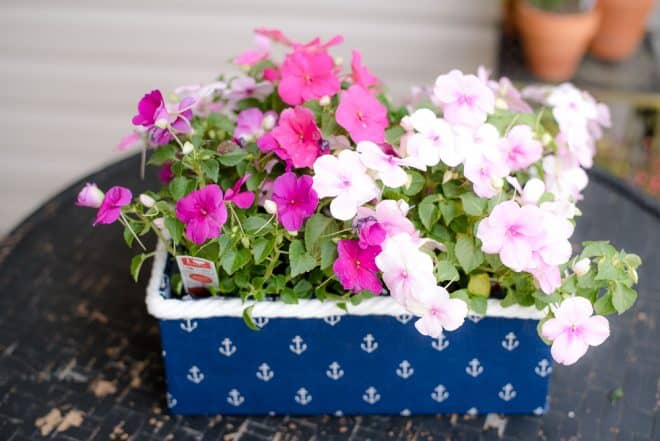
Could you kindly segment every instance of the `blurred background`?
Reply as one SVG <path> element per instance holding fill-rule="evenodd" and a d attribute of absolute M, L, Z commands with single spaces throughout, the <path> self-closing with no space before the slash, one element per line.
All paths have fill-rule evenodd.
<path fill-rule="evenodd" d="M 331 1 L 281 0 L 275 3 L 262 0 L 115 0 L 111 2 L 72 0 L 1 0 L 0 26 L 4 35 L 0 49 L 0 70 L 2 89 L 0 129 L 4 137 L 0 167 L 0 238 L 42 202 L 79 178 L 125 156 L 115 149 L 120 138 L 131 130 L 130 121 L 140 96 L 155 87 L 167 92 L 180 85 L 208 81 L 229 69 L 228 59 L 253 45 L 253 27 L 272 27 L 282 29 L 295 40 L 306 41 L 318 35 L 326 38 L 343 33 L 346 43 L 333 53 L 350 61 L 350 48 L 360 48 L 367 66 L 388 84 L 394 97 L 404 98 L 412 85 L 431 84 L 437 75 L 453 68 L 474 72 L 480 64 L 519 83 L 563 80 L 554 72 L 543 72 L 543 66 L 534 65 L 529 40 L 535 37 L 519 25 L 521 14 L 509 0 L 414 1 L 384 0 L 335 0 Z M 599 29 L 596 25 L 573 63 L 563 74 L 612 106 L 614 129 L 600 147 L 599 163 L 656 197 L 660 197 L 660 10 L 653 0 L 617 0 L 622 4 L 638 2 L 646 7 L 628 53 L 589 55 L 588 46 Z M 556 19 L 595 12 L 592 2 L 523 0 L 537 11 Z M 604 36 L 606 48 L 626 38 L 617 36 L 617 23 L 609 23 L 614 30 Z M 568 50 L 571 46 L 541 37 L 541 47 Z M 620 11 L 608 15 L 624 21 L 630 29 L 634 20 Z M 563 36 L 559 23 L 551 19 L 550 36 Z M 541 58 L 550 59 L 558 54 L 545 54 Z"/>

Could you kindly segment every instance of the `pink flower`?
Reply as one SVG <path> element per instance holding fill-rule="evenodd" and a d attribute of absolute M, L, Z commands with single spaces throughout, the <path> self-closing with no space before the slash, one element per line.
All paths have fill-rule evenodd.
<path fill-rule="evenodd" d="M 397 201 L 391 200 L 383 200 L 376 205 L 375 213 L 375 217 L 386 232 L 388 237 L 392 237 L 402 233 L 404 233 L 415 240 L 419 236 L 413 224 L 406 216 L 407 212 L 409 208 L 406 202 L 402 200 Z"/>
<path fill-rule="evenodd" d="M 478 69 L 478 78 L 488 86 L 496 95 L 496 99 L 495 103 L 496 107 L 516 112 L 531 113 L 533 109 L 523 99 L 521 94 L 507 77 L 501 77 L 499 81 L 489 80 L 490 72 L 481 65 Z"/>
<path fill-rule="evenodd" d="M 375 171 L 376 177 L 382 181 L 385 186 L 392 188 L 396 188 L 405 185 L 408 181 L 408 176 L 404 169 L 400 166 L 401 160 L 397 157 L 393 155 L 387 154 L 377 145 L 370 141 L 363 141 L 357 144 L 357 151 L 364 165 L 368 168 Z"/>
<path fill-rule="evenodd" d="M 442 105 L 443 115 L 448 122 L 473 127 L 477 126 L 485 122 L 487 115 L 494 111 L 495 103 L 495 97 L 493 93 L 483 82 L 473 75 L 464 75 L 460 70 L 452 70 L 447 74 L 439 76 L 436 81 L 434 89 L 434 100 Z"/>
<path fill-rule="evenodd" d="M 473 183 L 473 191 L 479 196 L 485 198 L 491 198 L 500 192 L 505 178 L 511 172 L 500 151 L 496 148 L 499 138 L 499 134 L 496 128 L 490 124 L 483 124 L 473 133 L 469 130 L 459 130 L 461 134 L 457 142 L 463 145 L 466 157 L 464 167 L 464 176 Z"/>
<path fill-rule="evenodd" d="M 363 290 L 367 290 L 377 295 L 381 293 L 383 288 L 377 276 L 378 269 L 375 263 L 375 257 L 380 251 L 380 247 L 376 246 L 370 246 L 363 249 L 356 240 L 340 240 L 337 247 L 338 253 L 338 257 L 333 266 L 333 270 L 341 284 L 346 289 L 357 293 Z"/>
<path fill-rule="evenodd" d="M 285 103 L 292 105 L 298 105 L 313 99 L 319 99 L 324 96 L 332 96 L 340 90 L 340 82 L 335 73 L 334 61 L 330 55 L 324 51 L 295 50 L 294 52 L 287 55 L 280 70 L 281 80 L 278 87 L 279 95 Z"/>
<path fill-rule="evenodd" d="M 138 104 L 138 114 L 133 117 L 132 122 L 133 124 L 150 128 L 155 125 L 157 120 L 161 118 L 167 119 L 168 117 L 167 112 L 162 94 L 159 90 L 152 90 L 152 91 L 144 95 Z"/>
<path fill-rule="evenodd" d="M 315 121 L 313 113 L 305 107 L 287 108 L 281 113 L 279 123 L 272 131 L 273 138 L 277 141 L 282 149 L 286 152 L 294 167 L 298 168 L 303 167 L 312 167 L 320 152 L 321 133 Z"/>
<path fill-rule="evenodd" d="M 542 325 L 541 332 L 543 337 L 553 342 L 551 349 L 551 353 L 555 361 L 561 364 L 568 365 L 573 364 L 584 355 L 590 346 L 597 346 L 601 344 L 608 338 L 610 333 L 608 320 L 604 316 L 593 315 L 593 308 L 591 303 L 583 297 L 572 297 L 564 300 L 554 312 L 555 317 L 548 320 Z"/>
<path fill-rule="evenodd" d="M 441 161 L 452 168 L 458 165 L 464 160 L 464 153 L 460 145 L 455 141 L 455 137 L 451 127 L 445 120 L 438 118 L 431 109 L 422 108 L 410 115 L 407 120 L 416 133 L 407 136 L 403 143 L 405 152 L 403 162 L 407 165 L 425 171 L 427 166 L 435 166 Z"/>
<path fill-rule="evenodd" d="M 588 185 L 588 177 L 585 171 L 579 165 L 576 159 L 570 155 L 564 153 L 560 153 L 556 155 L 549 155 L 543 158 L 542 164 L 544 172 L 546 190 L 554 194 L 558 200 L 576 202 L 582 198 L 581 191 Z"/>
<path fill-rule="evenodd" d="M 358 232 L 359 244 L 361 248 L 367 248 L 371 246 L 380 246 L 386 237 L 386 231 L 378 222 L 374 216 L 361 217 L 358 210 L 358 216 L 355 220 L 354 227 Z"/>
<path fill-rule="evenodd" d="M 210 184 L 201 189 L 191 193 L 177 202 L 176 207 L 176 217 L 181 221 L 186 224 L 185 235 L 192 242 L 198 244 L 202 244 L 208 239 L 212 239 L 217 237 L 221 234 L 221 230 L 227 219 L 227 210 L 223 198 L 223 193 L 219 186 L 215 184 Z"/>
<path fill-rule="evenodd" d="M 291 159 L 287 151 L 283 149 L 279 143 L 275 138 L 271 131 L 258 138 L 257 143 L 258 148 L 264 153 L 273 152 L 282 160 L 286 162 L 287 166 L 287 169 L 290 169 L 291 163 Z"/>
<path fill-rule="evenodd" d="M 120 216 L 122 207 L 130 204 L 132 198 L 132 194 L 130 190 L 124 187 L 118 186 L 114 186 L 108 190 L 99 208 L 93 225 L 102 224 L 110 224 L 115 222 Z"/>
<path fill-rule="evenodd" d="M 273 84 L 269 82 L 261 82 L 257 83 L 252 77 L 240 77 L 231 81 L 231 89 L 227 95 L 232 101 L 239 101 L 248 98 L 253 98 L 262 101 L 272 93 L 274 88 Z"/>
<path fill-rule="evenodd" d="M 504 155 L 504 159 L 511 171 L 523 170 L 542 158 L 543 148 L 540 142 L 534 139 L 534 134 L 531 127 L 527 125 L 517 125 L 510 129 L 505 138 L 501 139 L 498 146 L 500 150 Z"/>
<path fill-rule="evenodd" d="M 242 140 L 244 142 L 251 142 L 256 140 L 262 136 L 265 132 L 264 119 L 268 117 L 271 121 L 276 121 L 277 113 L 273 111 L 269 111 L 264 113 L 258 108 L 254 107 L 243 110 L 237 115 L 237 124 L 234 133 L 234 138 Z"/>
<path fill-rule="evenodd" d="M 463 323 L 468 313 L 468 309 L 467 305 L 463 300 L 457 299 L 451 299 L 445 288 L 439 286 L 435 286 L 418 293 L 417 298 L 412 300 L 407 303 L 407 308 L 412 312 L 422 317 L 415 322 L 415 327 L 421 334 L 435 338 L 441 337 L 443 330 L 452 331 L 458 329 Z"/>
<path fill-rule="evenodd" d="M 233 187 L 229 189 L 225 192 L 224 200 L 227 202 L 232 202 L 238 206 L 239 208 L 246 209 L 250 207 L 253 203 L 255 198 L 255 194 L 249 191 L 241 192 L 240 189 L 251 176 L 250 172 L 244 175 L 244 176 L 237 180 Z"/>
<path fill-rule="evenodd" d="M 269 57 L 271 39 L 266 36 L 260 34 L 256 34 L 255 37 L 256 49 L 246 51 L 234 58 L 233 62 L 240 66 L 246 66 L 250 67 L 253 66 Z"/>
<path fill-rule="evenodd" d="M 194 100 L 194 104 L 192 108 L 193 113 L 203 117 L 207 116 L 212 112 L 218 113 L 229 110 L 230 106 L 224 101 L 216 99 L 223 96 L 227 88 L 227 84 L 222 81 L 216 81 L 204 85 L 200 84 L 186 85 L 178 87 L 173 91 L 177 95 L 182 102 L 185 98 L 190 98 Z"/>
<path fill-rule="evenodd" d="M 562 285 L 559 267 L 555 265 L 548 265 L 544 263 L 540 263 L 537 267 L 529 270 L 539 284 L 539 286 L 545 294 L 551 294 Z"/>
<path fill-rule="evenodd" d="M 351 71 L 351 75 L 353 83 L 362 87 L 365 89 L 369 89 L 375 86 L 379 83 L 379 79 L 373 75 L 371 73 L 366 66 L 362 65 L 362 57 L 360 51 L 354 49 L 352 52 Z"/>
<path fill-rule="evenodd" d="M 87 183 L 78 194 L 76 204 L 78 206 L 97 208 L 100 207 L 104 199 L 104 193 L 99 189 L 95 183 Z"/>
<path fill-rule="evenodd" d="M 138 132 L 132 132 L 122 137 L 117 146 L 118 150 L 123 151 L 129 150 L 136 146 L 140 142 L 142 135 Z"/>
<path fill-rule="evenodd" d="M 152 144 L 157 146 L 169 143 L 172 139 L 171 131 L 186 134 L 192 131 L 189 121 L 193 118 L 192 108 L 196 102 L 193 97 L 187 97 L 182 99 L 176 108 L 168 108 L 159 90 L 153 90 L 142 98 L 138 105 L 138 114 L 133 117 L 132 121 L 134 125 L 142 126 L 148 129 L 149 140 Z"/>
<path fill-rule="evenodd" d="M 342 93 L 339 105 L 336 112 L 336 119 L 338 124 L 347 130 L 354 142 L 367 141 L 371 141 L 378 144 L 385 142 L 385 130 L 389 125 L 387 117 L 387 109 L 375 97 L 362 87 L 357 85 L 353 85 L 347 90 Z"/>
<path fill-rule="evenodd" d="M 316 192 L 312 187 L 313 181 L 311 177 L 307 175 L 298 177 L 292 172 L 287 172 L 275 179 L 273 187 L 273 193 L 272 198 L 277 206 L 278 219 L 287 231 L 292 232 L 297 231 L 302 227 L 304 220 L 313 215 L 318 205 L 318 196 Z"/>
<path fill-rule="evenodd" d="M 172 171 L 172 162 L 168 161 L 163 164 L 159 172 L 159 177 L 162 183 L 166 184 L 172 181 L 174 177 L 174 175 Z"/>

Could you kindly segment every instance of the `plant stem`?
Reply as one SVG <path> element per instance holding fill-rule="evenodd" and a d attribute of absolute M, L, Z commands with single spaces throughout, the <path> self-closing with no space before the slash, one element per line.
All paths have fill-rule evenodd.
<path fill-rule="evenodd" d="M 125 217 L 123 213 L 120 213 L 120 222 L 127 228 L 128 228 L 131 233 L 143 250 L 146 251 L 146 247 L 145 246 L 141 241 L 138 236 L 130 225 L 128 221 Z"/>

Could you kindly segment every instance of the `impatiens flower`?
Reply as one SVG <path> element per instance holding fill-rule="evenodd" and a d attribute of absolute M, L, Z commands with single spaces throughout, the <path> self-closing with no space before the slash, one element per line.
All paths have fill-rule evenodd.
<path fill-rule="evenodd" d="M 234 79 L 231 83 L 231 88 L 227 95 L 232 101 L 238 101 L 247 98 L 254 98 L 262 101 L 273 92 L 274 88 L 273 84 L 269 82 L 261 82 L 257 83 L 252 77 L 245 77 Z"/>
<path fill-rule="evenodd" d="M 361 141 L 371 141 L 375 143 L 383 143 L 385 140 L 385 130 L 389 124 L 387 117 L 387 110 L 383 104 L 363 87 L 357 85 L 353 85 L 341 94 L 339 105 L 336 112 L 336 119 L 338 124 L 347 130 L 353 141 L 357 143 Z"/>
<path fill-rule="evenodd" d="M 162 94 L 159 90 L 152 90 L 152 91 L 144 95 L 138 104 L 138 114 L 133 117 L 132 122 L 135 125 L 143 126 L 147 128 L 154 126 L 159 118 L 164 118 L 166 122 L 168 116 L 165 107 L 165 103 Z"/>
<path fill-rule="evenodd" d="M 415 327 L 421 334 L 435 338 L 441 337 L 443 330 L 452 331 L 458 329 L 463 323 L 468 313 L 468 309 L 467 305 L 463 300 L 450 298 L 449 294 L 444 287 L 437 286 L 418 292 L 414 299 L 409 300 L 406 305 L 407 309 L 416 315 L 422 316 L 415 323 Z"/>
<path fill-rule="evenodd" d="M 507 77 L 503 77 L 496 81 L 488 79 L 491 73 L 482 66 L 478 67 L 478 78 L 485 83 L 495 93 L 496 97 L 495 106 L 500 109 L 509 110 L 516 112 L 531 113 L 533 109 L 524 100 L 521 95 L 521 94 Z"/>
<path fill-rule="evenodd" d="M 409 208 L 407 203 L 402 200 L 397 201 L 391 200 L 383 200 L 377 204 L 374 215 L 378 222 L 384 229 L 388 237 L 392 237 L 401 233 L 404 233 L 413 239 L 417 239 L 418 233 L 413 224 L 406 216 Z"/>
<path fill-rule="evenodd" d="M 496 147 L 499 137 L 497 129 L 490 124 L 483 124 L 473 133 L 467 130 L 462 130 L 457 142 L 461 143 L 466 151 L 466 157 L 464 165 L 464 176 L 473 183 L 473 191 L 479 196 L 485 198 L 491 198 L 500 192 L 504 181 L 510 171 L 501 153 Z"/>
<path fill-rule="evenodd" d="M 93 225 L 102 224 L 113 224 L 120 216 L 122 207 L 130 204 L 132 198 L 132 194 L 130 190 L 124 187 L 118 186 L 114 186 L 108 190 L 99 208 Z"/>
<path fill-rule="evenodd" d="M 217 113 L 230 111 L 232 106 L 219 98 L 223 97 L 227 89 L 227 84 L 222 81 L 215 81 L 210 83 L 181 86 L 174 90 L 174 94 L 178 96 L 181 102 L 187 98 L 192 98 L 194 101 L 192 108 L 193 113 L 204 118 L 213 112 Z"/>
<path fill-rule="evenodd" d="M 368 174 L 366 168 L 360 160 L 358 153 L 350 150 L 342 150 L 337 156 L 325 155 L 318 158 L 314 164 L 314 188 L 320 198 L 329 197 L 335 197 L 330 205 L 330 211 L 333 217 L 340 220 L 348 220 L 354 217 L 359 207 L 378 196 L 378 189 L 374 181 Z"/>
<path fill-rule="evenodd" d="M 271 42 L 270 38 L 260 34 L 255 34 L 255 40 L 256 48 L 251 50 L 246 51 L 234 58 L 233 62 L 240 66 L 246 66 L 250 67 L 253 66 L 269 57 L 270 47 Z"/>
<path fill-rule="evenodd" d="M 290 105 L 298 105 L 313 99 L 318 99 L 324 96 L 334 96 L 340 89 L 340 82 L 335 72 L 334 60 L 326 51 L 318 51 L 296 50 L 292 53 L 287 55 L 280 70 L 281 80 L 278 87 L 278 92 L 283 101 Z"/>
<path fill-rule="evenodd" d="M 172 171 L 172 162 L 170 161 L 166 161 L 161 167 L 159 173 L 159 177 L 162 183 L 166 184 L 172 181 L 174 177 L 174 175 Z"/>
<path fill-rule="evenodd" d="M 129 150 L 138 145 L 142 137 L 141 133 L 133 131 L 129 134 L 124 136 L 120 141 L 117 146 L 118 150 L 123 151 Z"/>
<path fill-rule="evenodd" d="M 181 221 L 186 224 L 185 235 L 189 240 L 196 244 L 202 244 L 208 239 L 212 239 L 217 237 L 221 234 L 221 230 L 227 219 L 227 210 L 223 198 L 223 193 L 219 186 L 215 184 L 210 184 L 199 190 L 194 191 L 177 202 L 176 207 L 176 217 Z"/>
<path fill-rule="evenodd" d="M 289 155 L 280 145 L 271 132 L 266 133 L 257 139 L 257 145 L 260 150 L 265 153 L 272 152 L 276 154 L 279 158 L 286 162 L 288 168 L 291 166 L 291 159 Z"/>
<path fill-rule="evenodd" d="M 97 208 L 99 207 L 103 201 L 104 197 L 104 193 L 99 189 L 95 183 L 87 183 L 78 194 L 76 204 L 78 206 Z"/>
<path fill-rule="evenodd" d="M 302 107 L 288 108 L 281 113 L 279 123 L 271 132 L 273 137 L 291 161 L 294 167 L 298 168 L 305 167 L 312 167 L 316 159 L 320 153 L 321 133 L 315 121 L 314 115 L 308 108 Z"/>
<path fill-rule="evenodd" d="M 423 108 L 416 111 L 408 117 L 407 121 L 416 133 L 405 138 L 405 152 L 401 153 L 404 157 L 403 163 L 421 170 L 426 170 L 427 166 L 431 167 L 437 165 L 440 161 L 453 168 L 463 161 L 464 155 L 462 150 L 456 142 L 452 129 L 446 121 L 437 117 L 430 109 Z"/>
<path fill-rule="evenodd" d="M 460 70 L 452 70 L 447 74 L 439 76 L 436 80 L 433 94 L 434 100 L 442 106 L 444 119 L 453 124 L 459 124 L 471 127 L 475 127 L 485 122 L 487 115 L 494 111 L 495 103 L 494 93 L 478 78 L 472 74 L 464 75 Z"/>
<path fill-rule="evenodd" d="M 540 142 L 534 139 L 534 134 L 532 128 L 527 125 L 516 125 L 510 129 L 504 138 L 500 140 L 498 147 L 503 154 L 504 159 L 511 171 L 516 171 L 525 169 L 535 162 L 541 159 L 543 152 L 543 148 Z"/>
<path fill-rule="evenodd" d="M 529 269 L 529 271 L 534 277 L 542 291 L 546 294 L 550 294 L 560 287 L 562 283 L 559 267 L 554 265 L 548 265 L 542 262 L 535 268 Z"/>
<path fill-rule="evenodd" d="M 569 155 L 563 154 L 557 155 L 549 155 L 544 157 L 542 163 L 544 174 L 544 178 L 547 191 L 555 195 L 556 199 L 575 202 L 582 198 L 581 191 L 588 185 L 588 177 L 585 171 L 579 165 L 575 159 Z"/>
<path fill-rule="evenodd" d="M 372 246 L 380 246 L 386 237 L 386 232 L 382 225 L 380 225 L 375 217 L 369 214 L 364 217 L 360 217 L 360 211 L 365 209 L 363 207 L 358 210 L 358 215 L 354 222 L 354 229 L 358 231 L 359 244 L 363 249 Z"/>
<path fill-rule="evenodd" d="M 377 276 L 378 269 L 375 263 L 375 257 L 381 252 L 380 247 L 376 246 L 371 246 L 364 248 L 360 247 L 357 240 L 340 240 L 337 247 L 338 257 L 333 266 L 333 270 L 344 289 L 357 293 L 363 290 L 367 290 L 377 295 L 382 292 L 382 286 Z"/>
<path fill-rule="evenodd" d="M 401 233 L 384 241 L 382 245 L 382 251 L 376 258 L 376 265 L 382 272 L 382 277 L 391 295 L 400 303 L 405 305 L 408 299 L 413 298 L 421 293 L 434 289 L 436 282 L 433 272 L 433 262 L 429 255 L 421 251 L 411 237 L 405 233 Z"/>
<path fill-rule="evenodd" d="M 373 75 L 371 73 L 366 66 L 362 65 L 362 57 L 359 50 L 354 49 L 352 52 L 351 69 L 351 77 L 354 84 L 361 86 L 366 89 L 369 89 L 379 83 L 379 79 Z"/>
<path fill-rule="evenodd" d="M 277 207 L 278 219 L 287 231 L 292 232 L 299 230 L 302 227 L 304 220 L 313 215 L 318 205 L 318 196 L 316 192 L 312 187 L 313 181 L 311 177 L 307 175 L 297 177 L 293 172 L 287 172 L 275 179 L 273 186 L 272 200 L 276 203 Z"/>
<path fill-rule="evenodd" d="M 246 109 L 240 112 L 237 117 L 237 124 L 234 133 L 234 138 L 242 140 L 244 142 L 251 142 L 255 141 L 264 134 L 266 127 L 264 127 L 264 121 L 272 120 L 276 121 L 277 115 L 275 111 L 269 111 L 264 113 L 258 108 L 255 107 Z"/>
<path fill-rule="evenodd" d="M 541 328 L 541 335 L 552 342 L 551 353 L 555 361 L 564 365 L 572 365 L 587 352 L 589 346 L 597 346 L 603 343 L 609 336 L 610 332 L 608 320 L 604 316 L 593 315 L 593 308 L 591 302 L 584 298 L 575 296 L 564 300 L 554 312 L 554 317 L 546 321 Z"/>
<path fill-rule="evenodd" d="M 237 180 L 233 187 L 229 189 L 225 192 L 224 199 L 227 202 L 231 202 L 235 204 L 240 208 L 245 209 L 249 208 L 253 204 L 255 197 L 254 193 L 249 191 L 245 191 L 241 192 L 240 189 L 251 176 L 250 172 L 244 175 L 244 176 Z"/>
<path fill-rule="evenodd" d="M 400 166 L 401 160 L 395 156 L 387 154 L 377 145 L 369 141 L 363 141 L 357 144 L 357 151 L 364 165 L 371 170 L 374 170 L 377 178 L 381 180 L 387 187 L 394 188 L 400 187 L 404 185 L 408 182 L 408 175 Z"/>

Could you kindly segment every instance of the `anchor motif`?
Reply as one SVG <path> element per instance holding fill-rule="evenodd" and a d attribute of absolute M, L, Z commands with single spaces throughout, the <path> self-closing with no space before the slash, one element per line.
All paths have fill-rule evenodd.
<path fill-rule="evenodd" d="M 535 373 L 541 377 L 545 377 L 549 375 L 552 371 L 552 367 L 547 359 L 541 359 L 535 369 L 534 368 Z"/>
<path fill-rule="evenodd" d="M 403 314 L 396 316 L 397 321 L 398 321 L 403 324 L 406 324 L 414 317 L 410 314 Z"/>
<path fill-rule="evenodd" d="M 200 383 L 204 380 L 205 376 L 204 375 L 197 366 L 193 365 L 189 370 L 189 372 L 187 375 L 187 379 L 192 382 L 196 384 Z"/>
<path fill-rule="evenodd" d="M 469 314 L 467 317 L 467 319 L 471 320 L 472 322 L 477 323 L 483 319 L 483 316 L 474 314 Z"/>
<path fill-rule="evenodd" d="M 324 321 L 331 326 L 333 326 L 339 322 L 340 322 L 341 318 L 341 316 L 337 315 L 330 315 L 332 316 L 327 316 L 323 318 Z"/>
<path fill-rule="evenodd" d="M 513 384 L 507 383 L 498 393 L 499 398 L 503 400 L 508 402 L 516 397 L 517 393 L 512 385 Z"/>
<path fill-rule="evenodd" d="M 475 407 L 471 407 L 473 408 L 468 409 L 466 413 L 471 416 L 474 416 L 478 414 L 478 409 Z"/>
<path fill-rule="evenodd" d="M 501 343 L 503 348 L 509 351 L 512 351 L 518 347 L 520 343 L 516 336 L 514 332 L 509 332 L 505 337 L 505 338 Z"/>
<path fill-rule="evenodd" d="M 177 405 L 177 400 L 169 393 L 167 393 L 167 402 L 168 408 L 172 408 Z"/>
<path fill-rule="evenodd" d="M 473 358 L 468 364 L 468 365 L 465 369 L 466 373 L 471 376 L 475 378 L 483 373 L 484 369 L 479 360 L 475 358 Z"/>
<path fill-rule="evenodd" d="M 269 368 L 271 367 L 265 362 L 260 365 L 256 374 L 257 378 L 265 382 L 267 382 L 273 378 L 274 376 L 274 372 Z"/>
<path fill-rule="evenodd" d="M 245 399 L 237 389 L 231 389 L 227 397 L 227 402 L 231 405 L 237 407 L 241 405 L 245 400 Z"/>
<path fill-rule="evenodd" d="M 406 408 L 407 409 L 403 409 L 400 413 L 401 416 L 409 416 L 411 415 L 411 411 L 410 410 Z"/>
<path fill-rule="evenodd" d="M 197 322 L 193 320 L 189 319 L 185 319 L 180 324 L 180 328 L 184 331 L 190 333 L 192 333 L 198 326 Z"/>
<path fill-rule="evenodd" d="M 221 345 L 218 350 L 221 354 L 226 356 L 229 357 L 233 355 L 236 351 L 237 349 L 235 345 L 233 345 L 231 339 L 227 338 L 224 338 L 221 343 Z"/>
<path fill-rule="evenodd" d="M 364 401 L 371 405 L 375 404 L 377 402 L 381 399 L 381 397 L 376 388 L 372 386 L 370 386 L 365 392 L 362 397 Z"/>
<path fill-rule="evenodd" d="M 434 392 L 431 395 L 432 399 L 437 402 L 440 403 L 444 402 L 449 397 L 449 393 L 445 387 L 444 385 L 440 384 L 434 388 Z"/>
<path fill-rule="evenodd" d="M 449 342 L 446 338 L 444 334 L 440 334 L 440 336 L 432 341 L 432 347 L 437 350 L 439 351 L 443 351 L 445 349 L 449 346 Z"/>
<path fill-rule="evenodd" d="M 262 328 L 269 322 L 269 318 L 265 317 L 255 317 L 254 316 L 253 321 L 257 327 Z"/>
<path fill-rule="evenodd" d="M 368 353 L 372 353 L 373 352 L 378 348 L 378 344 L 372 334 L 368 333 L 364 338 L 363 336 L 363 343 L 360 344 L 362 350 Z"/>
<path fill-rule="evenodd" d="M 539 406 L 533 410 L 533 413 L 538 416 L 541 415 L 543 415 L 545 411 L 544 408 Z"/>
<path fill-rule="evenodd" d="M 292 344 L 289 345 L 289 349 L 294 353 L 297 355 L 300 355 L 307 350 L 307 346 L 304 342 L 304 341 L 300 336 L 296 335 L 292 340 Z"/>
<path fill-rule="evenodd" d="M 404 379 L 406 379 L 410 377 L 414 374 L 414 370 L 411 366 L 411 365 L 407 360 L 403 360 L 399 365 L 400 367 L 396 369 L 396 374 L 400 377 Z"/>
<path fill-rule="evenodd" d="M 334 415 L 339 417 L 344 415 L 342 410 L 338 410 L 334 412 Z"/>
<path fill-rule="evenodd" d="M 312 401 L 312 395 L 303 387 L 301 387 L 297 392 L 294 398 L 297 403 L 304 406 L 308 404 Z"/>
<path fill-rule="evenodd" d="M 334 361 L 329 365 L 329 370 L 326 370 L 326 374 L 329 378 L 333 380 L 337 380 L 343 376 L 344 372 L 338 362 Z"/>

